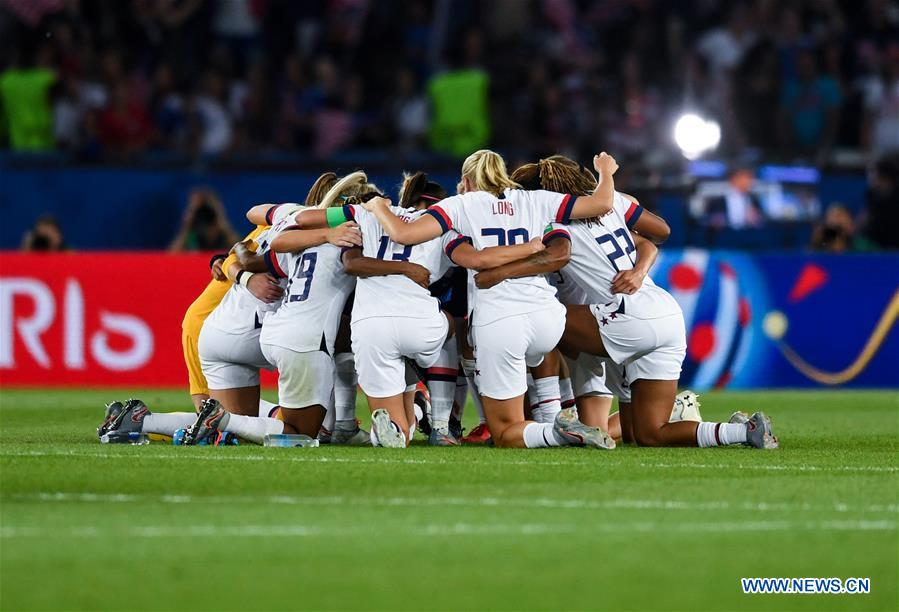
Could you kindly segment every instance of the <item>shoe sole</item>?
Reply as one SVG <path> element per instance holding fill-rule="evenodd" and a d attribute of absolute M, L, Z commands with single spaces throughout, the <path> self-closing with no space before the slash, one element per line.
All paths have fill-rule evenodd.
<path fill-rule="evenodd" d="M 556 423 L 562 427 L 562 431 L 558 432 L 570 439 L 575 436 L 579 444 L 585 447 L 606 450 L 612 450 L 616 448 L 616 442 L 605 432 L 599 428 L 585 426 L 577 420 L 572 409 L 565 409 L 560 412 L 556 419 Z"/>
<path fill-rule="evenodd" d="M 387 448 L 406 448 L 406 441 L 404 435 L 395 429 L 386 410 L 380 409 L 372 413 L 372 421 L 377 433 L 380 446 Z"/>

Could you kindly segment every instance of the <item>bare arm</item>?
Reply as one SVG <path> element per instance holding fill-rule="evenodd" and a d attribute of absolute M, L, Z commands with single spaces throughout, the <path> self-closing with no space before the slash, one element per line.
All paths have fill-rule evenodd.
<path fill-rule="evenodd" d="M 257 254 L 249 248 L 246 243 L 242 242 L 236 244 L 234 248 L 234 254 L 241 269 L 254 273 L 267 271 L 267 266 L 262 256 Z"/>
<path fill-rule="evenodd" d="M 267 216 L 268 212 L 277 205 L 272 204 L 259 204 L 248 210 L 245 217 L 252 223 L 256 225 L 270 225 Z"/>
<path fill-rule="evenodd" d="M 649 239 L 656 244 L 660 244 L 666 241 L 670 235 L 671 231 L 667 223 L 663 218 L 648 211 L 644 208 L 642 213 L 636 223 L 634 224 L 633 229 L 641 235 Z"/>
<path fill-rule="evenodd" d="M 275 252 L 296 252 L 328 243 L 341 247 L 348 247 L 361 246 L 362 242 L 361 234 L 358 227 L 355 223 L 349 222 L 333 228 L 315 229 L 288 229 L 280 233 L 271 243 L 271 249 Z M 308 213 L 304 213 L 301 217 Z"/>
<path fill-rule="evenodd" d="M 406 276 L 419 285 L 426 289 L 429 287 L 430 273 L 427 268 L 407 261 L 387 261 L 364 256 L 360 248 L 354 248 L 344 252 L 343 257 L 344 267 L 348 275 L 364 278 L 376 276 L 402 275 Z"/>
<path fill-rule="evenodd" d="M 585 218 L 602 216 L 612 209 L 614 198 L 614 181 L 613 176 L 618 167 L 617 163 L 611 155 L 604 152 L 594 157 L 594 167 L 599 176 L 598 184 L 592 194 L 585 196 L 578 196 L 575 201 L 570 216 L 574 218 Z"/>
<path fill-rule="evenodd" d="M 395 242 L 405 245 L 412 245 L 419 244 L 440 236 L 443 232 L 439 222 L 430 215 L 424 215 L 409 224 L 405 222 L 389 210 L 390 200 L 376 196 L 363 204 L 364 208 L 373 213 L 390 238 Z"/>
<path fill-rule="evenodd" d="M 555 239 L 546 245 L 545 250 L 540 251 L 526 258 L 494 268 L 480 272 L 475 275 L 475 281 L 478 288 L 483 289 L 489 288 L 507 279 L 534 276 L 559 270 L 567 264 L 570 258 L 571 250 L 570 240 L 564 239 Z"/>
<path fill-rule="evenodd" d="M 633 269 L 620 271 L 613 279 L 612 286 L 613 293 L 634 294 L 642 285 L 643 281 L 656 261 L 659 251 L 658 247 L 649 240 L 633 233 L 632 235 L 637 256 Z"/>
<path fill-rule="evenodd" d="M 546 248 L 541 238 L 535 238 L 527 243 L 508 246 L 489 247 L 479 250 L 475 249 L 471 244 L 467 242 L 460 245 L 452 251 L 452 261 L 462 267 L 479 271 L 495 268 L 523 259 L 540 252 Z"/>
<path fill-rule="evenodd" d="M 300 229 L 323 229 L 328 227 L 327 210 L 323 209 L 317 209 L 313 210 L 306 210 L 295 216 L 295 222 Z"/>

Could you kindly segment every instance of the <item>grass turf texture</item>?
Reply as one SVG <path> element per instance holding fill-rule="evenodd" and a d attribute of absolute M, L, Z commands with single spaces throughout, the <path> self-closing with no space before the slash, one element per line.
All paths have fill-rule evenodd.
<path fill-rule="evenodd" d="M 707 420 L 723 420 L 735 409 L 763 408 L 771 414 L 784 448 L 770 453 L 740 448 L 504 451 L 479 447 L 390 449 L 229 447 L 101 446 L 94 435 L 104 400 L 123 394 L 106 391 L 0 391 L 0 538 L 0 607 L 4 609 L 472 609 L 897 609 L 897 500 L 899 488 L 899 402 L 892 392 L 785 392 L 704 394 L 702 412 Z M 768 577 L 871 577 L 870 595 L 742 595 L 739 578 Z M 187 401 L 182 392 L 135 391 L 155 409 L 176 409 Z"/>

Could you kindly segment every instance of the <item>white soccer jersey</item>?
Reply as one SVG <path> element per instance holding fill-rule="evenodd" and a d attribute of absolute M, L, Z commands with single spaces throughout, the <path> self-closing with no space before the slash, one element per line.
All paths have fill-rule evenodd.
<path fill-rule="evenodd" d="M 355 220 L 362 232 L 364 256 L 391 261 L 408 261 L 422 266 L 430 271 L 430 285 L 442 278 L 453 265 L 450 256 L 453 250 L 469 239 L 454 231 L 448 232 L 441 238 L 416 245 L 401 245 L 390 240 L 375 216 L 360 206 L 345 206 L 344 212 L 348 220 Z M 358 278 L 352 317 L 353 322 L 373 317 L 400 316 L 415 318 L 425 318 L 433 316 L 440 308 L 439 300 L 431 295 L 429 291 L 420 286 L 404 275 L 390 275 Z M 391 211 L 405 221 L 410 222 L 420 217 L 424 211 L 391 206 Z"/>
<path fill-rule="evenodd" d="M 206 319 L 204 326 L 209 325 L 225 333 L 239 335 L 259 328 L 267 315 L 278 307 L 278 303 L 268 304 L 258 299 L 244 286 L 234 282 L 231 288 L 227 291 L 219 304 Z M 273 238 L 273 230 L 269 228 L 260 233 L 255 240 L 258 245 L 257 254 L 263 255 L 268 251 L 270 243 Z"/>
<path fill-rule="evenodd" d="M 205 321 L 204 325 L 210 325 L 225 333 L 237 335 L 259 328 L 265 318 L 279 307 L 280 302 L 268 304 L 258 299 L 244 286 L 235 283 L 226 293 L 222 300 Z M 286 203 L 274 206 L 266 212 L 266 222 L 270 225 L 281 225 L 303 207 L 298 204 Z M 254 239 L 258 246 L 256 253 L 264 256 L 278 230 L 270 226 Z"/>
<path fill-rule="evenodd" d="M 548 275 L 549 283 L 554 286 L 557 292 L 557 298 L 562 304 L 569 305 L 580 305 L 589 303 L 586 291 L 577 282 L 572 276 L 562 269 Z"/>
<path fill-rule="evenodd" d="M 532 191 L 508 189 L 500 199 L 489 193 L 481 191 L 454 196 L 443 200 L 425 211 L 438 221 L 445 233 L 453 229 L 471 238 L 476 249 L 525 243 L 535 237 L 542 236 L 547 225 L 553 222 L 568 223 L 576 197 L 542 190 Z M 543 275 L 505 280 L 489 289 L 475 289 L 473 302 L 468 305 L 473 310 L 472 325 L 484 325 L 503 318 L 545 309 L 556 303 L 555 291 Z"/>
<path fill-rule="evenodd" d="M 616 191 L 613 209 L 602 217 L 572 221 L 567 227 L 572 241 L 571 258 L 563 272 L 566 278 L 571 277 L 586 293 L 587 303 L 615 307 L 620 303 L 623 294 L 613 294 L 611 287 L 614 278 L 620 271 L 634 268 L 636 255 L 630 229 L 642 213 L 642 207 Z M 673 311 L 672 302 L 666 292 L 656 285 L 648 275 L 639 290 L 628 298 L 635 306 L 639 305 L 642 312 L 663 314 Z"/>
<path fill-rule="evenodd" d="M 262 344 L 278 346 L 298 352 L 314 351 L 324 349 L 333 355 L 335 338 L 344 306 L 355 285 L 355 278 L 346 274 L 341 259 L 341 248 L 326 243 L 297 253 L 276 253 L 270 250 L 265 253 L 264 258 L 271 274 L 279 279 L 288 279 L 285 296 L 277 310 L 265 318 L 260 340 Z M 291 227 L 293 219 L 289 218 L 277 226 L 277 230 L 282 231 Z"/>

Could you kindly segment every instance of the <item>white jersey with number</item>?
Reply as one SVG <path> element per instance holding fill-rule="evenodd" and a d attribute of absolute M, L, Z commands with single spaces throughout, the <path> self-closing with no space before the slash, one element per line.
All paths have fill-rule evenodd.
<path fill-rule="evenodd" d="M 445 233 L 453 230 L 470 237 L 476 249 L 527 243 L 531 238 L 543 236 L 547 224 L 555 222 L 567 224 L 576 197 L 548 191 L 532 191 L 509 189 L 500 197 L 481 191 L 454 196 L 443 200 L 425 211 L 438 221 Z M 469 308 L 473 310 L 473 326 L 480 326 L 511 316 L 539 311 L 557 304 L 554 289 L 543 275 L 529 277 L 507 279 L 488 289 L 476 289 Z"/>
<path fill-rule="evenodd" d="M 287 279 L 287 285 L 284 298 L 276 312 L 265 318 L 260 340 L 262 344 L 277 346 L 297 352 L 316 351 L 322 349 L 333 355 L 336 336 L 344 306 L 355 285 L 355 278 L 346 274 L 341 259 L 341 248 L 326 243 L 294 253 L 276 253 L 270 250 L 263 255 L 271 275 L 279 279 Z M 288 219 L 274 228 L 277 233 L 291 228 L 293 219 Z"/>
<path fill-rule="evenodd" d="M 344 211 L 347 218 L 356 221 L 362 232 L 364 256 L 389 261 L 406 261 L 420 265 L 430 271 L 430 285 L 442 278 L 453 265 L 450 256 L 453 250 L 468 239 L 454 231 L 446 233 L 443 237 L 417 245 L 401 245 L 391 240 L 374 215 L 360 206 L 345 206 Z M 428 291 L 404 275 L 395 274 L 384 276 L 375 276 L 358 279 L 352 315 L 353 322 L 373 317 L 398 316 L 414 318 L 431 318 L 440 308 L 439 300 Z M 424 211 L 391 206 L 391 212 L 408 223 L 420 217 Z"/>
<path fill-rule="evenodd" d="M 611 288 L 614 278 L 620 271 L 633 269 L 636 259 L 635 249 L 630 230 L 642 212 L 642 207 L 616 191 L 612 210 L 598 218 L 574 220 L 567 226 L 572 241 L 570 262 L 562 269 L 563 277 L 573 279 L 586 293 L 587 303 L 603 305 L 613 309 L 617 308 L 623 298 L 623 294 L 614 294 Z M 672 297 L 654 283 L 648 275 L 644 280 L 641 287 L 635 294 L 628 296 L 628 302 L 647 316 L 670 314 L 679 310 Z"/>
<path fill-rule="evenodd" d="M 259 328 L 265 318 L 279 307 L 280 302 L 268 304 L 258 299 L 244 286 L 234 283 L 230 289 L 226 292 L 218 306 L 211 313 L 204 323 L 225 333 L 239 335 Z M 273 226 L 281 224 L 302 207 L 293 203 L 286 203 L 271 207 L 266 214 L 266 224 Z M 269 227 L 258 235 L 255 239 L 257 246 L 256 254 L 263 256 L 269 250 L 269 246 L 276 233 L 274 227 Z"/>

